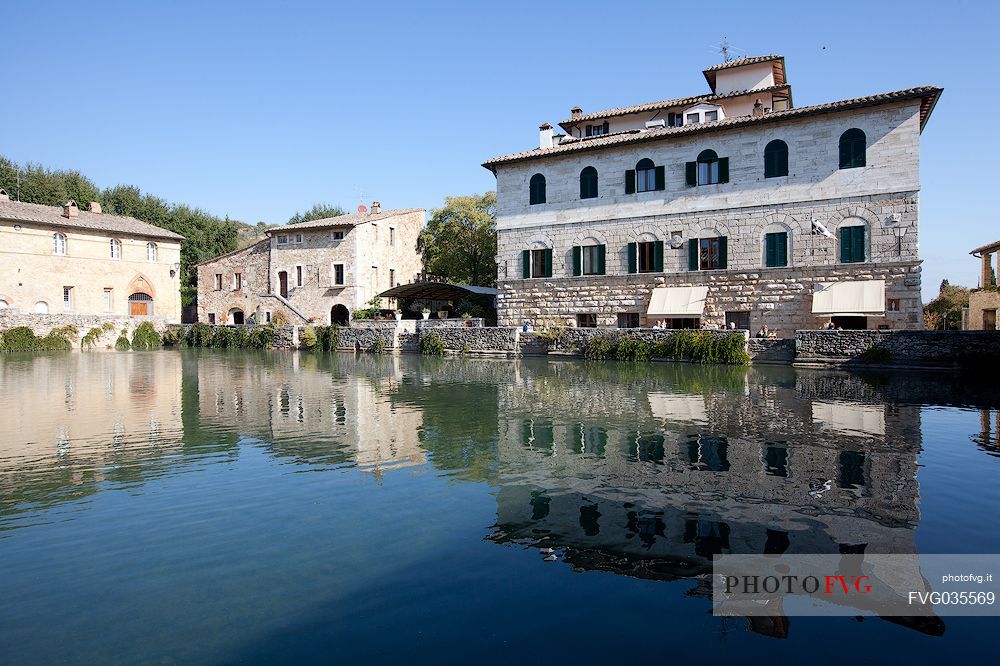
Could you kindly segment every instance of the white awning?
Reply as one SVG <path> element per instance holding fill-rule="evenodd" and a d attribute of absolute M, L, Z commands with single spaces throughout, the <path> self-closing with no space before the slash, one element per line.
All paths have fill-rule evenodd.
<path fill-rule="evenodd" d="M 885 316 L 885 282 L 881 280 L 867 280 L 865 281 L 850 281 L 816 284 L 813 297 L 812 314 L 834 316 Z"/>
<path fill-rule="evenodd" d="M 704 309 L 704 303 L 709 287 L 661 287 L 653 289 L 646 316 L 661 317 L 701 317 Z"/>

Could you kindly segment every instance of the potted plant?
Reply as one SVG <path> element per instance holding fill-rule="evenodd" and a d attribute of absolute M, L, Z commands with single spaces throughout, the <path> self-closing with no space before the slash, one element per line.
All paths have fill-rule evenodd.
<path fill-rule="evenodd" d="M 425 306 L 421 311 L 422 317 L 425 320 L 429 319 L 430 314 L 431 312 L 430 308 Z"/>
<path fill-rule="evenodd" d="M 400 309 L 396 309 L 394 312 L 395 319 L 396 321 L 400 321 L 402 319 L 403 315 L 403 311 Z"/>

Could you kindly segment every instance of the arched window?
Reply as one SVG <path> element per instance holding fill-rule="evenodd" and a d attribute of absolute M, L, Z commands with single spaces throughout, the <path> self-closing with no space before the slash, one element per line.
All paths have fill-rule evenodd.
<path fill-rule="evenodd" d="M 156 243 L 148 242 L 146 247 L 147 251 L 147 261 L 152 262 L 157 262 L 157 247 Z"/>
<path fill-rule="evenodd" d="M 111 239 L 110 244 L 110 253 L 111 258 L 116 260 L 121 258 L 121 252 L 122 248 L 121 241 L 117 239 Z"/>
<path fill-rule="evenodd" d="M 128 297 L 129 309 L 130 316 L 149 316 L 153 314 L 153 298 L 149 294 L 142 292 L 135 292 Z"/>
<path fill-rule="evenodd" d="M 9 303 L 5 300 L 4 299 L 0 299 L 0 310 L 6 309 L 9 307 Z"/>
<path fill-rule="evenodd" d="M 540 173 L 532 176 L 529 183 L 529 205 L 541 204 L 546 203 L 546 186 L 545 177 Z"/>
<path fill-rule="evenodd" d="M 698 185 L 714 184 L 719 183 L 719 159 L 717 154 L 714 150 L 706 149 L 699 154 L 697 159 L 698 173 Z"/>
<path fill-rule="evenodd" d="M 788 148 L 786 142 L 776 139 L 769 142 L 766 146 L 764 152 L 764 166 L 765 178 L 779 177 L 788 175 Z"/>
<path fill-rule="evenodd" d="M 47 302 L 43 301 L 39 301 L 35 303 L 33 308 L 33 312 L 37 314 L 48 314 L 49 308 Z"/>
<path fill-rule="evenodd" d="M 67 254 L 67 243 L 66 236 L 61 233 L 57 232 L 53 234 L 53 254 L 63 256 Z"/>
<path fill-rule="evenodd" d="M 580 179 L 580 199 L 598 198 L 598 173 L 595 167 L 589 166 L 581 170 Z"/>
<path fill-rule="evenodd" d="M 645 158 L 636 163 L 636 192 L 654 191 L 656 189 L 655 176 L 655 166 L 652 160 Z"/>
<path fill-rule="evenodd" d="M 863 167 L 866 165 L 866 135 L 861 129 L 853 128 L 846 131 L 841 135 L 839 143 L 839 169 L 845 169 Z"/>

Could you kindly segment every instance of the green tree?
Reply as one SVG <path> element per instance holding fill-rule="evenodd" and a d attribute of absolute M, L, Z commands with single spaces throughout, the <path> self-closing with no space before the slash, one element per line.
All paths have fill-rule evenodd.
<path fill-rule="evenodd" d="M 304 213 L 297 212 L 289 218 L 288 224 L 293 224 L 322 219 L 344 215 L 345 211 L 340 207 L 322 203 L 314 205 Z"/>
<path fill-rule="evenodd" d="M 443 276 L 453 281 L 472 285 L 493 287 L 496 283 L 496 266 L 495 261 L 497 246 L 496 223 L 496 192 L 487 193 L 446 198 L 444 207 L 434 210 L 432 217 L 420 236 L 419 245 L 423 255 L 425 267 L 430 273 Z"/>
<path fill-rule="evenodd" d="M 941 329 L 946 328 L 952 330 L 961 328 L 962 309 L 968 306 L 971 289 L 955 285 L 951 285 L 946 278 L 941 283 L 938 296 L 924 306 L 925 328 L 930 329 Z"/>

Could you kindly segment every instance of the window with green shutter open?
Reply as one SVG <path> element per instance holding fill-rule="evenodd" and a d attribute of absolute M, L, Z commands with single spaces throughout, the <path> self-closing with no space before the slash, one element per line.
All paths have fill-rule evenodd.
<path fill-rule="evenodd" d="M 765 267 L 783 267 L 788 265 L 788 237 L 787 232 L 775 232 L 765 234 Z"/>

